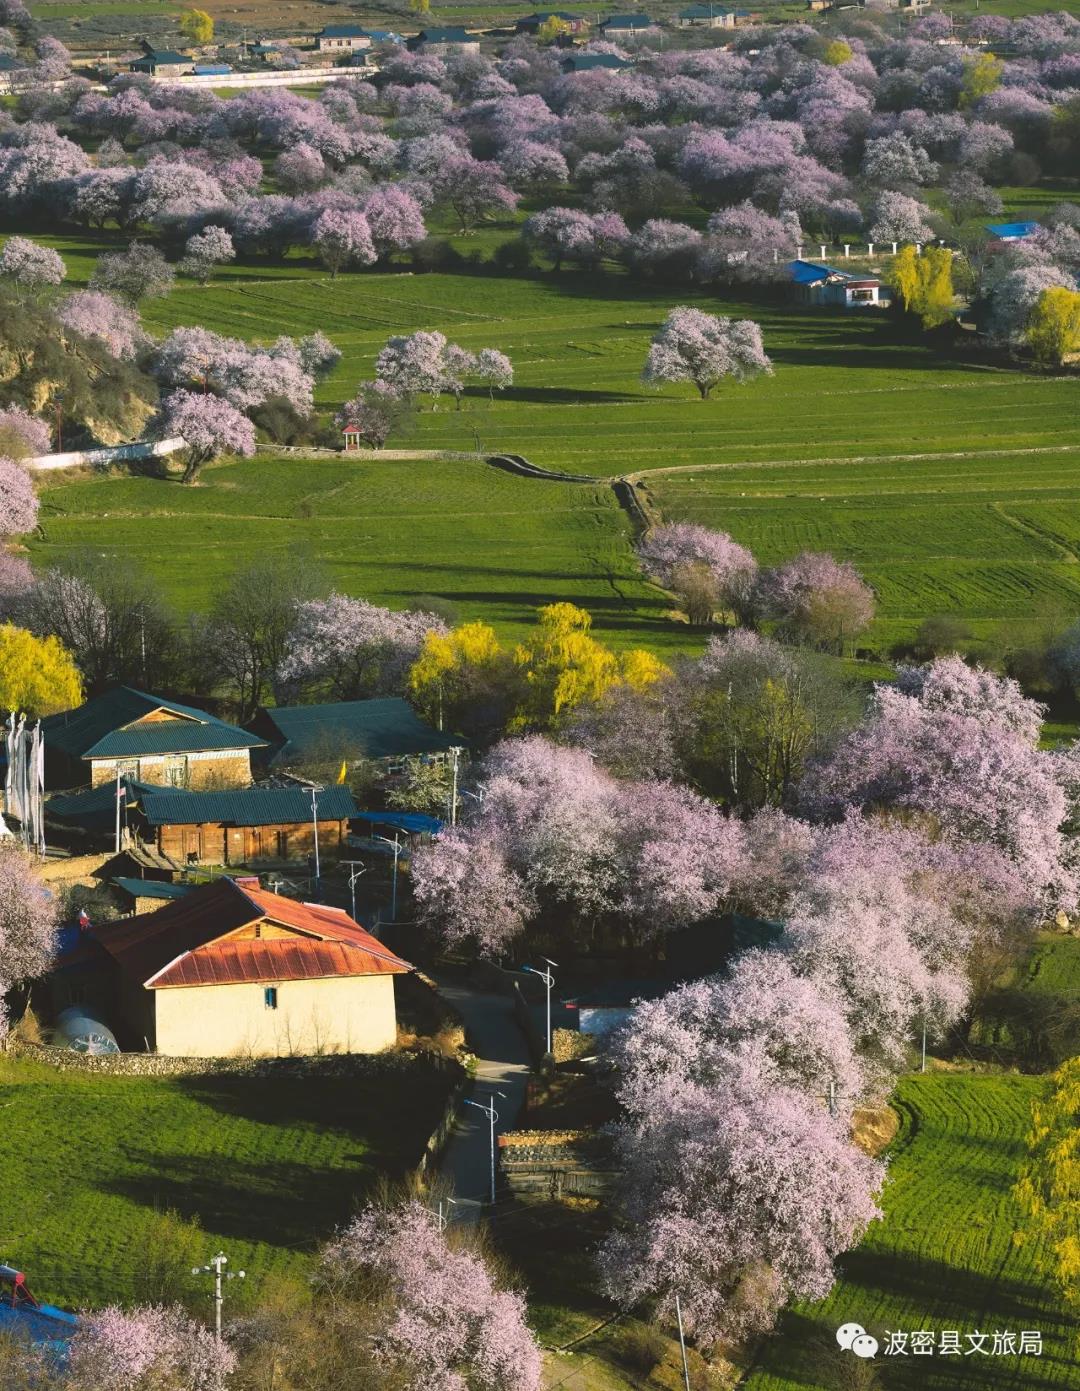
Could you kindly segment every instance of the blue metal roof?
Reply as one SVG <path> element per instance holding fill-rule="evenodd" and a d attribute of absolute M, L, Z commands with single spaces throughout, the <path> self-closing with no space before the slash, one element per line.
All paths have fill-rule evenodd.
<path fill-rule="evenodd" d="M 795 284 L 814 284 L 830 276 L 837 276 L 843 279 L 851 279 L 850 274 L 819 263 L 814 263 L 803 260 L 794 260 L 788 265 Z"/>
<path fill-rule="evenodd" d="M 49 798 L 46 804 L 47 816 L 79 826 L 86 830 L 111 830 L 115 823 L 116 807 L 115 797 L 116 787 L 115 781 L 111 779 L 97 787 L 71 794 L 58 794 Z M 162 786 L 141 782 L 125 777 L 122 782 L 126 795 L 126 806 L 136 806 L 145 793 L 170 790 Z"/>
<path fill-rule="evenodd" d="M 0 1333 L 27 1337 L 37 1345 L 51 1345 L 61 1356 L 66 1350 L 66 1343 L 76 1330 L 78 1323 L 77 1317 L 51 1305 L 45 1304 L 32 1305 L 20 1304 L 13 1306 L 8 1301 L 0 1301 Z"/>
<path fill-rule="evenodd" d="M 635 29 L 653 27 L 655 22 L 648 16 L 643 14 L 623 14 L 619 15 L 613 15 L 601 21 L 600 25 L 601 29 L 611 28 L 616 29 Z"/>
<path fill-rule="evenodd" d="M 230 64 L 220 64 L 204 65 L 196 64 L 193 70 L 194 75 L 204 76 L 205 75 L 226 75 L 230 74 L 234 71 Z"/>
<path fill-rule="evenodd" d="M 613 54 L 601 53 L 583 53 L 568 56 L 563 62 L 563 67 L 568 71 L 587 71 L 598 69 L 622 70 L 631 67 L 631 63 Z"/>
<path fill-rule="evenodd" d="M 391 758 L 445 752 L 460 741 L 425 724 L 403 698 L 390 697 L 313 705 L 268 707 L 258 713 L 256 726 L 270 731 L 271 725 L 283 742 L 273 761 L 280 766 L 339 746 L 341 757 Z"/>
<path fill-rule="evenodd" d="M 293 825 L 310 821 L 312 817 L 312 796 L 309 788 L 257 788 L 201 792 L 175 791 L 155 793 L 143 797 L 141 807 L 143 817 L 151 825 L 193 825 L 211 823 L 225 823 L 242 826 L 271 825 Z M 344 820 L 355 816 L 357 808 L 348 787 L 335 786 L 319 791 L 316 796 L 317 815 L 320 820 Z"/>
<path fill-rule="evenodd" d="M 324 27 L 315 37 L 337 38 L 360 37 L 370 37 L 368 31 L 359 25 L 348 24 L 334 25 Z"/>
<path fill-rule="evenodd" d="M 986 229 L 993 235 L 999 238 L 1020 238 L 1030 235 L 1041 227 L 1037 221 L 1023 221 L 998 224 L 987 224 Z"/>
<path fill-rule="evenodd" d="M 443 828 L 445 823 L 439 819 L 425 814 L 412 812 L 387 812 L 359 811 L 350 819 L 376 826 L 384 826 L 414 834 L 438 834 Z"/>
<path fill-rule="evenodd" d="M 263 741 L 243 730 L 225 723 L 206 711 L 124 686 L 111 689 L 74 710 L 47 717 L 41 723 L 47 748 L 57 749 L 74 758 L 138 755 L 142 753 L 187 752 L 229 748 L 248 748 L 261 745 Z M 162 712 L 177 718 L 136 726 L 136 722 L 155 712 Z"/>

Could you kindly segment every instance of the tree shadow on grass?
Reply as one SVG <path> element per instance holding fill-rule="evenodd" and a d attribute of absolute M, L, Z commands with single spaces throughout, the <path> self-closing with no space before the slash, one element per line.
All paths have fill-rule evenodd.
<path fill-rule="evenodd" d="M 246 1161 L 226 1152 L 211 1160 L 205 1156 L 149 1151 L 128 1153 L 139 1172 L 117 1175 L 102 1182 L 102 1189 L 151 1210 L 175 1209 L 186 1219 L 198 1218 L 204 1229 L 215 1236 L 296 1249 L 308 1249 L 349 1216 L 363 1192 L 388 1169 L 364 1153 L 347 1154 L 348 1167 L 334 1168 L 281 1160 Z"/>
<path fill-rule="evenodd" d="M 499 393 L 498 400 L 505 403 L 559 405 L 596 404 L 600 403 L 617 404 L 635 403 L 649 398 L 647 393 L 641 392 L 596 390 L 585 387 L 564 388 L 550 387 L 511 387 Z M 464 395 L 471 399 L 489 400 L 486 389 L 481 387 L 466 388 Z M 581 365 L 584 371 L 588 365 L 583 358 Z"/>

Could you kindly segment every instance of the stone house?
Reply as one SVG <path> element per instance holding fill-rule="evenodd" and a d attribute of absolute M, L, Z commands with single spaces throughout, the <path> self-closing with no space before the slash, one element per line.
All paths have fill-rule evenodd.
<path fill-rule="evenodd" d="M 251 782 L 250 750 L 262 747 L 265 741 L 202 710 L 126 687 L 115 687 L 74 710 L 50 716 L 42 721 L 46 764 L 46 785 L 51 788 L 97 787 L 123 776 L 148 784 L 186 789 L 247 787 Z"/>

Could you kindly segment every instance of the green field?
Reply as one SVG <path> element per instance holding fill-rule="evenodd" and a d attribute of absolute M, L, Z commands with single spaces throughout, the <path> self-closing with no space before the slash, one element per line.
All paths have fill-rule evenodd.
<path fill-rule="evenodd" d="M 629 523 L 609 487 L 524 480 L 472 461 L 393 461 L 366 454 L 340 459 L 263 458 L 222 464 L 205 471 L 203 487 L 122 475 L 55 484 L 43 492 L 41 535 L 32 542 L 32 555 L 41 564 L 82 546 L 134 559 L 153 572 L 180 607 L 203 606 L 238 565 L 270 552 L 286 557 L 299 546 L 320 558 L 335 585 L 379 603 L 403 608 L 425 594 L 452 602 L 463 619 L 484 618 L 508 635 L 522 635 L 539 605 L 565 599 L 591 611 L 599 634 L 618 645 L 644 642 L 663 651 L 685 640 L 686 630 L 663 619 L 665 599 L 640 580 L 628 542 Z"/>
<path fill-rule="evenodd" d="M 5 1175 L 0 1227 L 3 1256 L 28 1272 L 36 1294 L 75 1306 L 134 1299 L 154 1210 L 176 1209 L 187 1219 L 199 1217 L 205 1236 L 206 1258 L 223 1245 L 234 1268 L 246 1268 L 256 1295 L 261 1275 L 303 1264 L 316 1242 L 347 1217 L 364 1188 L 380 1175 L 415 1165 L 447 1097 L 444 1077 L 425 1067 L 412 1066 L 403 1074 L 379 1063 L 365 1076 L 229 1075 L 153 1078 L 58 1073 L 44 1065 L 9 1060 L 0 1063 L 0 1110 L 4 1119 L 0 1156 Z"/>
<path fill-rule="evenodd" d="M 206 289 L 182 281 L 168 298 L 147 304 L 144 318 L 155 333 L 191 323 L 263 341 L 320 327 L 341 347 L 344 359 L 317 396 L 321 410 L 335 410 L 373 370 L 373 359 L 390 333 L 436 328 L 473 350 L 489 344 L 512 355 L 516 383 L 492 404 L 480 389 L 466 396 L 463 409 L 425 406 L 409 445 L 421 449 L 521 453 L 542 466 L 604 478 L 641 472 L 665 518 L 699 520 L 730 531 L 770 564 L 811 546 L 853 560 L 879 592 L 879 619 L 869 639 L 876 646 L 907 638 L 928 613 L 957 612 L 982 636 L 998 621 L 1043 612 L 1069 618 L 1080 609 L 1080 376 L 1036 374 L 917 336 L 904 338 L 886 315 L 847 316 L 699 294 L 688 296 L 706 310 L 754 317 L 761 325 L 776 374 L 746 385 L 721 387 L 707 403 L 682 387 L 649 392 L 638 379 L 649 341 L 667 310 L 687 293 L 614 273 L 502 276 L 474 265 L 453 273 L 355 273 L 331 279 L 299 255 L 282 265 L 250 263 L 223 273 Z M 568 597 L 607 610 L 600 621 L 636 629 L 637 640 L 661 641 L 656 600 L 634 580 L 626 527 L 602 491 L 505 480 L 462 488 L 460 467 L 408 465 L 409 483 L 339 491 L 344 478 L 321 464 L 312 498 L 285 464 L 215 471 L 194 501 L 170 485 L 111 481 L 50 490 L 40 554 L 81 543 L 145 555 L 172 590 L 198 605 L 238 557 L 266 545 L 313 544 L 345 587 L 373 598 L 453 591 L 467 613 L 490 612 L 498 623 L 520 622 L 523 606 Z M 53 238 L 78 283 L 110 237 Z M 207 524 L 177 549 L 176 515 L 203 514 Z M 488 254 L 507 228 L 456 241 Z"/>
<path fill-rule="evenodd" d="M 901 1115 L 901 1128 L 893 1147 L 883 1205 L 886 1220 L 873 1226 L 861 1246 L 841 1261 L 841 1277 L 827 1299 L 785 1315 L 744 1384 L 745 1391 L 832 1391 L 845 1383 L 821 1373 L 820 1345 L 835 1347 L 834 1332 L 844 1321 L 860 1322 L 885 1345 L 886 1330 L 1041 1331 L 1042 1356 L 878 1356 L 875 1361 L 887 1391 L 1039 1391 L 1053 1387 L 1080 1387 L 1080 1366 L 1074 1356 L 1075 1325 L 1064 1314 L 1042 1266 L 1038 1249 L 1012 1243 L 1022 1219 L 1010 1193 L 1024 1158 L 1031 1102 L 1042 1084 L 1037 1077 L 928 1074 L 903 1079 L 893 1100 Z"/>

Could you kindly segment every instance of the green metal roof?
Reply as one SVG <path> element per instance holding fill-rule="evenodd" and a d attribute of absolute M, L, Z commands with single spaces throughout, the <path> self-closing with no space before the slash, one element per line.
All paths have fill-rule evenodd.
<path fill-rule="evenodd" d="M 448 26 L 428 29 L 416 35 L 416 42 L 443 43 L 458 43 L 477 42 L 475 36 L 470 36 L 462 26 Z"/>
<path fill-rule="evenodd" d="M 262 746 L 264 741 L 244 730 L 226 723 L 205 711 L 127 687 L 116 687 L 89 701 L 77 709 L 48 717 L 41 722 L 46 745 L 76 758 L 122 757 L 158 753 L 177 753 Z M 177 717 L 133 729 L 127 727 L 158 709 Z"/>
<path fill-rule="evenodd" d="M 142 816 L 150 825 L 166 825 L 220 823 L 246 826 L 299 824 L 312 819 L 312 799 L 310 789 L 298 788 L 261 788 L 200 792 L 172 791 L 155 793 L 144 797 L 141 803 Z M 317 818 L 327 821 L 348 819 L 356 813 L 357 807 L 348 788 L 335 786 L 316 793 Z"/>
<path fill-rule="evenodd" d="M 116 784 L 111 780 L 97 787 L 70 794 L 60 794 L 50 797 L 46 804 L 46 812 L 51 817 L 89 831 L 110 831 L 115 824 L 116 806 L 115 800 Z M 123 778 L 127 807 L 137 805 L 144 794 L 169 790 L 154 784 L 144 783 L 128 778 Z"/>
<path fill-rule="evenodd" d="M 349 37 L 367 37 L 368 33 L 364 28 L 358 25 L 343 24 L 327 26 L 322 29 L 316 37 L 338 38 Z"/>
<path fill-rule="evenodd" d="M 131 877 L 119 877 L 112 880 L 111 883 L 133 897 L 167 900 L 173 900 L 186 896 L 196 885 L 143 879 Z"/>
<path fill-rule="evenodd" d="M 398 697 L 302 706 L 267 708 L 259 714 L 277 729 L 283 743 L 273 761 L 280 766 L 314 755 L 324 755 L 339 741 L 343 758 L 361 756 L 378 759 L 444 752 L 460 741 L 448 734 L 437 731 L 420 719 L 406 701 Z"/>

